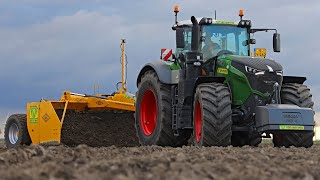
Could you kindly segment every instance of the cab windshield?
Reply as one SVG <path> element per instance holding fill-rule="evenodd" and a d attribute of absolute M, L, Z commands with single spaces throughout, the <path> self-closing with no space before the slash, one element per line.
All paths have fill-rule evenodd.
<path fill-rule="evenodd" d="M 218 53 L 224 50 L 226 50 L 230 52 L 235 55 L 248 56 L 249 49 L 248 40 L 248 36 L 247 29 L 234 26 L 218 25 L 211 25 L 209 26 L 203 26 L 202 33 L 202 40 L 201 51 L 203 55 L 204 60 L 207 60 L 218 55 Z"/>

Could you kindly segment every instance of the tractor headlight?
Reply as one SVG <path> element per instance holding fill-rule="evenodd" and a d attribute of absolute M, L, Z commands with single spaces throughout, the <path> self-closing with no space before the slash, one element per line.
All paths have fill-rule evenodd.
<path fill-rule="evenodd" d="M 243 28 L 250 28 L 252 25 L 250 20 L 240 20 L 237 26 Z"/>
<path fill-rule="evenodd" d="M 199 23 L 199 25 L 207 25 L 212 24 L 213 21 L 212 18 L 205 18 L 205 17 L 201 19 Z"/>
<path fill-rule="evenodd" d="M 261 70 L 260 70 L 247 66 L 245 66 L 245 68 L 246 72 L 251 73 L 257 75 L 262 75 L 266 72 Z"/>

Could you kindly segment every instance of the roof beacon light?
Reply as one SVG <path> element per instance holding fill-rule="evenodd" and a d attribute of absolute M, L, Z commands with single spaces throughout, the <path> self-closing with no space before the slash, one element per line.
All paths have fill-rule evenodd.
<path fill-rule="evenodd" d="M 176 29 L 178 22 L 177 17 L 179 10 L 179 6 L 177 5 L 174 6 L 175 19 L 175 23 L 172 28 L 173 30 L 177 30 Z"/>
<path fill-rule="evenodd" d="M 178 5 L 174 5 L 174 17 L 175 15 L 174 25 L 172 26 L 172 30 L 174 30 L 174 32 L 177 28 L 178 24 L 178 18 L 179 6 Z"/>
<path fill-rule="evenodd" d="M 242 18 L 244 15 L 244 10 L 240 9 L 239 12 L 240 19 L 242 20 Z"/>
<path fill-rule="evenodd" d="M 180 6 L 176 5 L 174 7 L 174 12 L 177 13 L 179 12 L 179 7 Z"/>

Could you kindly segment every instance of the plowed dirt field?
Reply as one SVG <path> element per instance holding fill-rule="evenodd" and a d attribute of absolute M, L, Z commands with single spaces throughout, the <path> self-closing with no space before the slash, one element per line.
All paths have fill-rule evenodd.
<path fill-rule="evenodd" d="M 257 148 L 245 147 L 239 148 L 231 147 L 221 148 L 217 147 L 199 148 L 187 146 L 180 148 L 165 148 L 153 146 L 149 147 L 89 147 L 85 145 L 80 145 L 73 147 L 69 147 L 61 145 L 57 146 L 38 146 L 34 145 L 15 149 L 6 149 L 1 144 L 0 153 L 0 178 L 5 179 L 114 179 L 224 179 L 320 179 L 320 145 L 315 145 L 309 149 L 301 148 L 274 148 L 270 145 L 261 145 Z"/>
<path fill-rule="evenodd" d="M 320 145 L 315 145 L 310 148 L 275 148 L 270 144 L 262 144 L 258 147 L 254 148 L 247 146 L 241 148 L 235 147 L 214 147 L 200 148 L 189 146 L 185 146 L 181 148 L 157 147 L 158 146 L 140 147 L 135 132 L 133 113 L 108 113 L 102 112 L 93 114 L 89 113 L 83 114 L 69 113 L 64 123 L 61 139 L 63 143 L 69 145 L 49 146 L 32 145 L 14 149 L 6 149 L 3 143 L 0 143 L 0 179 L 19 179 L 23 180 L 34 179 L 90 179 L 94 180 L 103 179 L 224 179 L 311 179 L 320 179 Z"/>

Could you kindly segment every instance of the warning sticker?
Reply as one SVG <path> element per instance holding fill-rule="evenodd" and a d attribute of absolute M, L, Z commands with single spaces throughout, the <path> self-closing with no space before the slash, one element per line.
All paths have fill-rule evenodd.
<path fill-rule="evenodd" d="M 218 68 L 217 71 L 218 73 L 223 74 L 228 74 L 228 70 L 224 68 Z"/>
<path fill-rule="evenodd" d="M 39 109 L 37 106 L 31 106 L 29 111 L 30 123 L 31 124 L 38 124 Z"/>
<path fill-rule="evenodd" d="M 290 125 L 280 125 L 279 128 L 281 130 L 304 130 L 304 126 Z"/>

